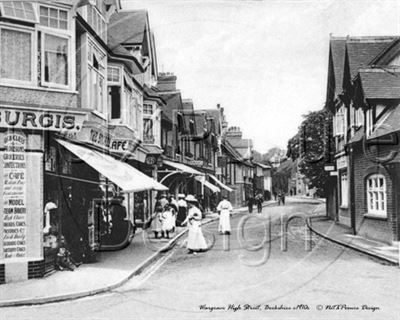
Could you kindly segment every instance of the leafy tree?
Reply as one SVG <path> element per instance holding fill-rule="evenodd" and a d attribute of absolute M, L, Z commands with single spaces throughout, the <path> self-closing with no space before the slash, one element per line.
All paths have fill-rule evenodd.
<path fill-rule="evenodd" d="M 299 152 L 300 158 L 299 167 L 300 173 L 304 174 L 310 181 L 310 187 L 317 187 L 317 195 L 323 197 L 325 196 L 325 184 L 330 174 L 324 170 L 324 166 L 328 161 L 328 157 L 332 148 L 332 142 L 330 136 L 332 121 L 329 111 L 324 109 L 319 111 L 311 112 L 305 115 L 299 131 Z"/>

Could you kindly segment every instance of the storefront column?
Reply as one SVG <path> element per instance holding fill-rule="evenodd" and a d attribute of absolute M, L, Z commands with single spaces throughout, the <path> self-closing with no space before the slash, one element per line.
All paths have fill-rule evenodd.
<path fill-rule="evenodd" d="M 10 130 L 0 133 L 0 148 L 1 152 L 0 169 L 0 190 L 2 197 L 0 204 L 0 226 L 0 234 L 1 238 L 0 245 L 0 265 L 4 264 L 5 276 L 5 282 L 19 281 L 42 276 L 44 271 L 43 248 L 43 137 L 39 134 L 32 134 L 27 132 Z"/>

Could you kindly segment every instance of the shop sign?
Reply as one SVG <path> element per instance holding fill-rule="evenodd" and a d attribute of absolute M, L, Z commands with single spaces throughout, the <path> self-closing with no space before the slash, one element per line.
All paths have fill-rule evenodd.
<path fill-rule="evenodd" d="M 113 139 L 110 144 L 110 151 L 118 152 L 123 153 L 130 152 L 134 152 L 135 148 L 137 147 L 138 143 L 131 139 Z"/>
<path fill-rule="evenodd" d="M 22 133 L 13 132 L 5 135 L 4 140 L 4 144 L 5 150 L 1 153 L 2 158 L 3 186 L 2 195 L 3 213 L 3 245 L 4 259 L 9 259 L 22 258 L 26 257 L 26 201 L 26 165 L 27 165 L 25 152 L 26 146 L 26 136 Z"/>
<path fill-rule="evenodd" d="M 70 111 L 46 110 L 36 110 L 13 108 L 4 108 L 0 106 L 0 127 L 4 128 L 40 130 L 51 131 L 64 132 L 68 133 L 69 132 L 79 131 L 86 116 L 86 113 L 75 113 Z"/>
<path fill-rule="evenodd" d="M 340 157 L 342 158 L 338 158 L 336 162 L 337 164 L 337 169 L 339 169 L 346 168 L 347 166 L 347 158 L 345 157 Z"/>
<path fill-rule="evenodd" d="M 192 160 L 188 161 L 188 164 L 192 166 L 203 167 L 204 165 L 204 161 L 202 160 Z"/>
<path fill-rule="evenodd" d="M 105 149 L 109 149 L 112 137 L 112 136 L 107 130 L 102 130 L 102 128 L 98 128 L 94 126 L 86 126 L 88 127 L 83 127 L 81 131 L 79 133 L 74 139 L 75 139 L 82 142 L 87 142 L 93 145 L 98 146 Z"/>

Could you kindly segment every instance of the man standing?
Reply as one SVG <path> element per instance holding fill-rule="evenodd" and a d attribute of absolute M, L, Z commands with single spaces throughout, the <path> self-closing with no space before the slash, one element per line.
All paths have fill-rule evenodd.
<path fill-rule="evenodd" d="M 262 211 L 262 206 L 263 200 L 264 202 L 263 195 L 260 193 L 258 193 L 258 195 L 256 197 L 258 213 L 261 213 Z"/>
<path fill-rule="evenodd" d="M 219 213 L 220 217 L 219 224 L 219 232 L 222 234 L 230 234 L 231 230 L 230 221 L 230 215 L 233 209 L 231 203 L 228 201 L 226 196 L 223 196 L 223 197 L 222 201 L 218 204 L 217 209 Z"/>
<path fill-rule="evenodd" d="M 248 209 L 249 213 L 252 213 L 253 209 L 253 206 L 254 200 L 252 196 L 253 195 L 249 195 L 247 202 L 248 206 Z"/>

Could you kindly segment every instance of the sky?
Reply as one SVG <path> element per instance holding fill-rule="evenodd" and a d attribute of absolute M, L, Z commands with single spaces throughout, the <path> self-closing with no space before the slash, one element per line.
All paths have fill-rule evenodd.
<path fill-rule="evenodd" d="M 238 126 L 242 129 L 244 138 L 253 139 L 255 149 L 263 154 L 273 147 L 286 148 L 288 139 L 295 135 L 302 120 L 302 115 L 323 108 L 326 95 L 329 43 L 330 36 L 365 36 L 400 35 L 400 2 L 391 0 L 333 0 L 197 0 L 122 0 L 123 9 L 147 9 L 149 13 L 150 27 L 154 33 L 159 71 L 172 72 L 178 77 L 177 84 L 182 93 L 182 98 L 192 98 L 196 109 L 215 108 L 218 103 L 223 107 L 230 126 Z"/>

